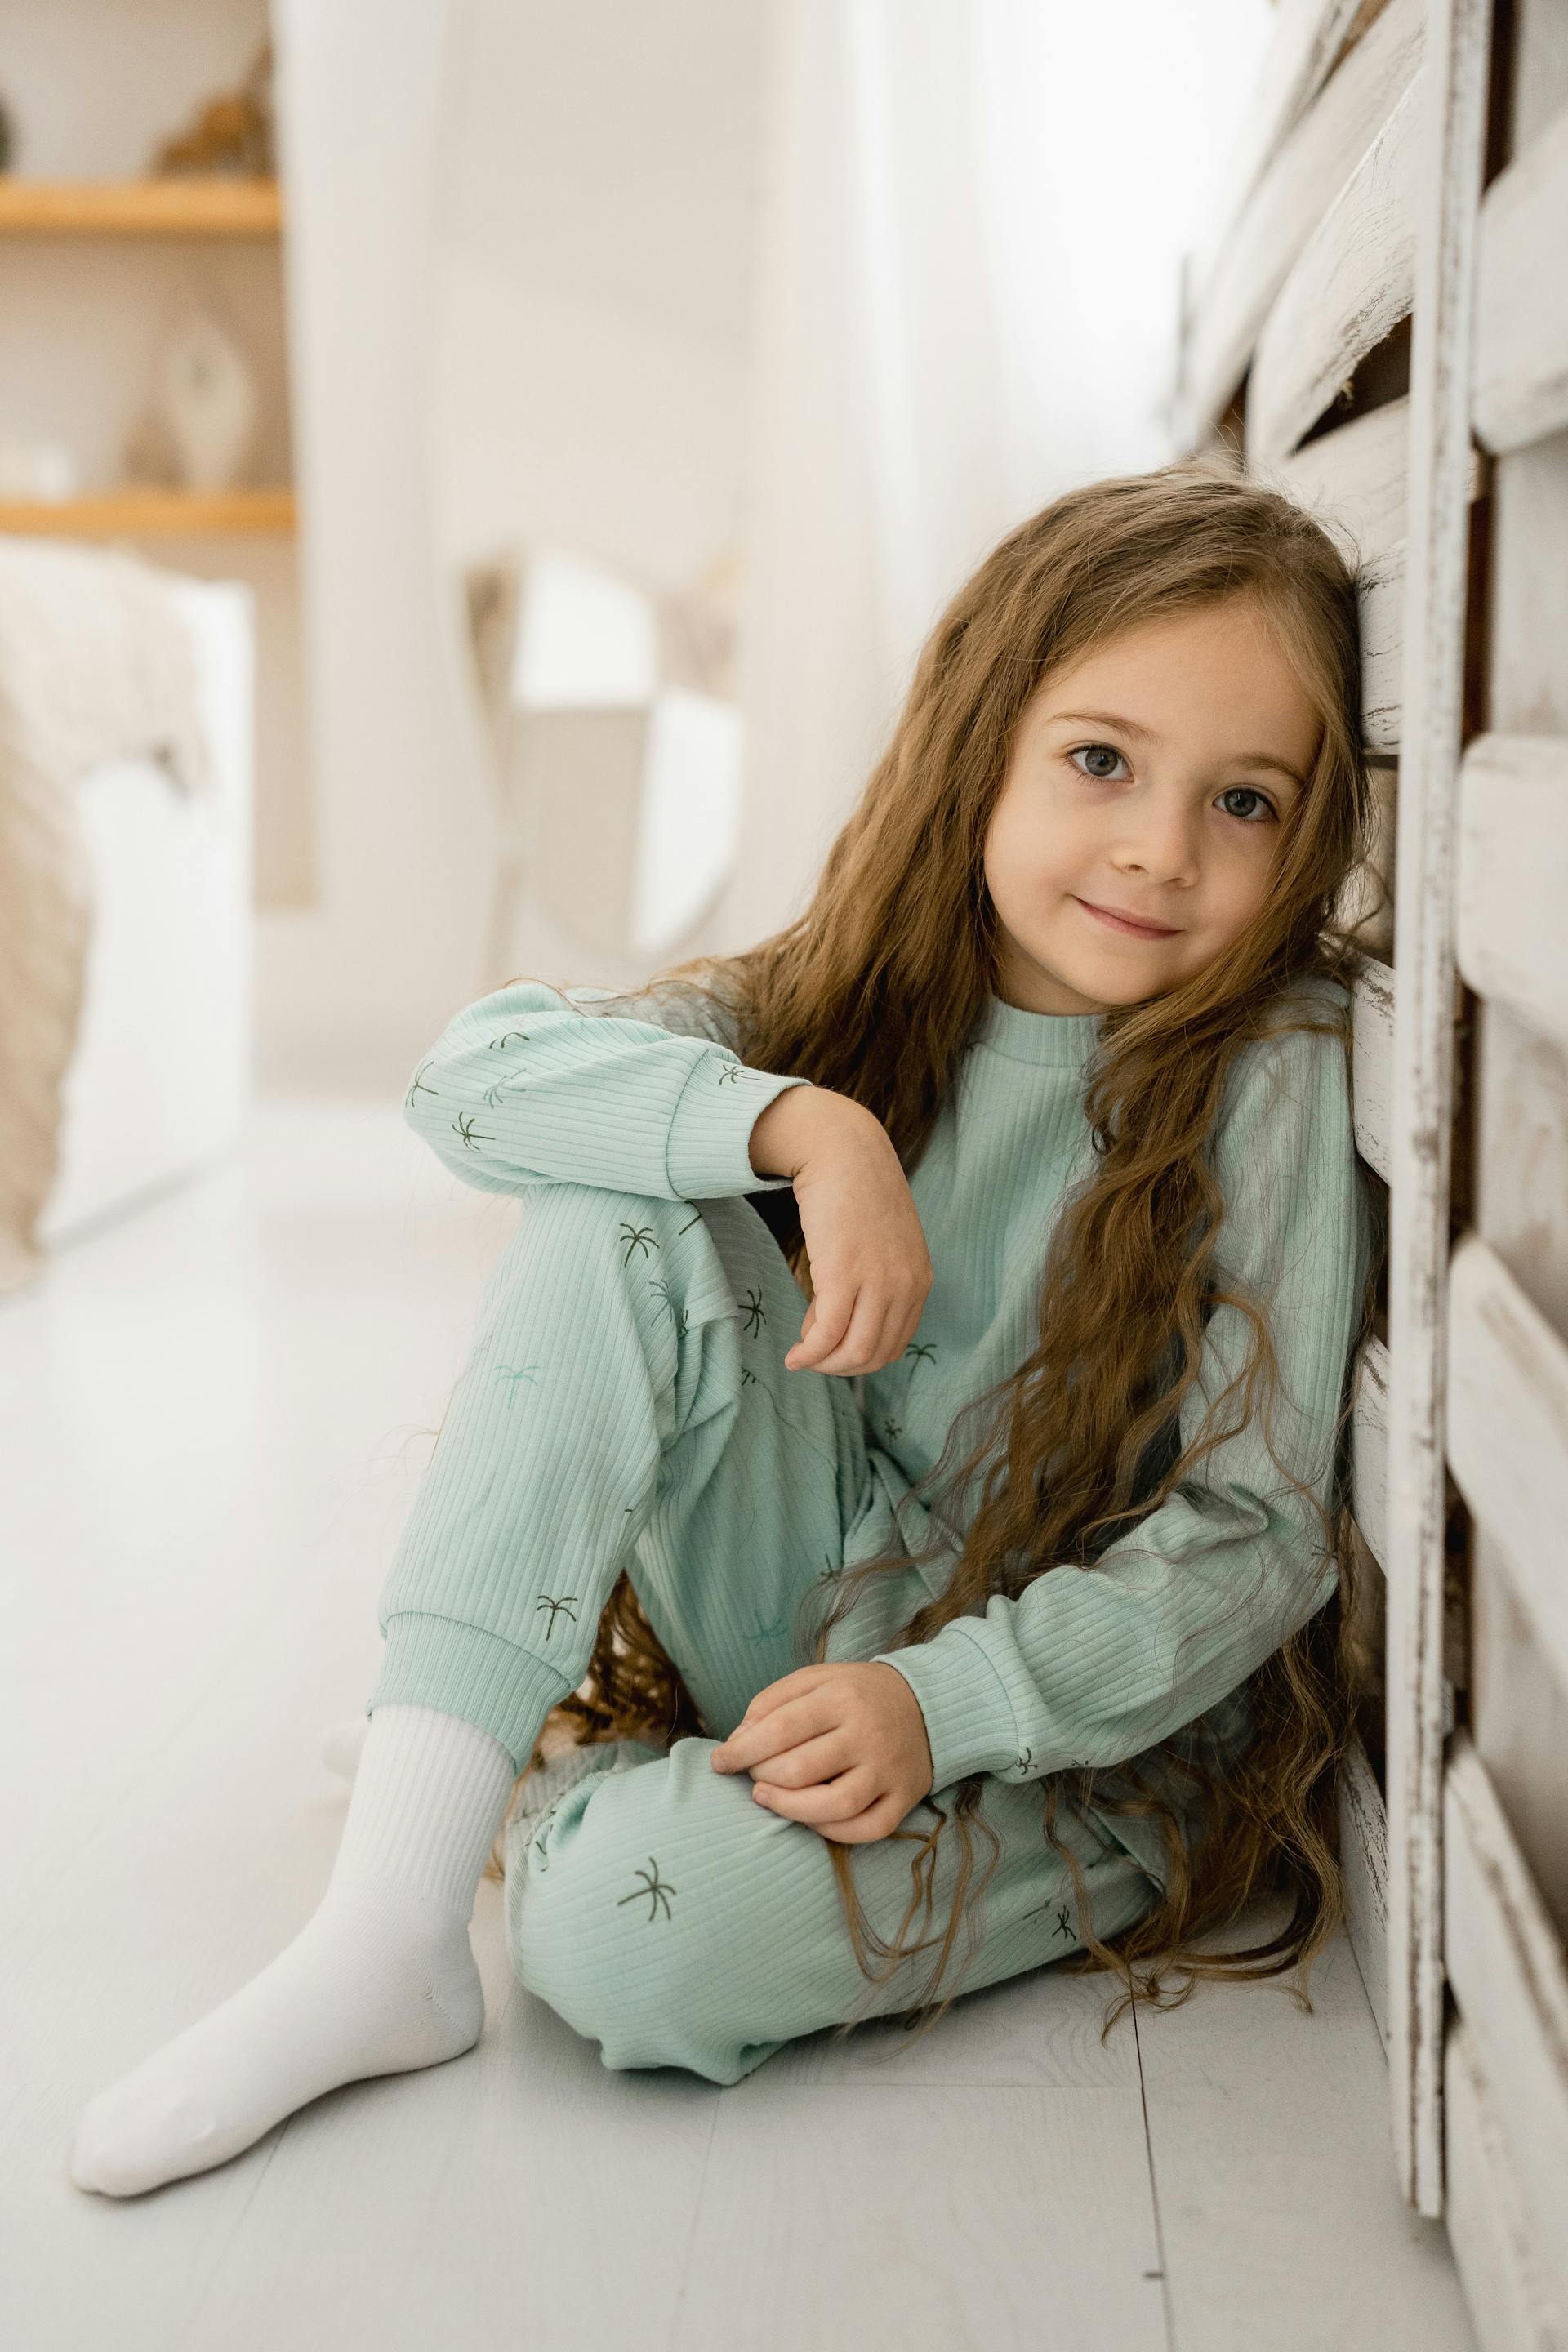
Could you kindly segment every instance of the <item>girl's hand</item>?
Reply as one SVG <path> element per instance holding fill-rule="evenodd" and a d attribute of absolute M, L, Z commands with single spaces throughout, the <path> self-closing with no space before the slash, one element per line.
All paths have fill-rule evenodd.
<path fill-rule="evenodd" d="M 710 1753 L 715 1771 L 751 1770 L 754 1801 L 841 1843 L 870 1843 L 888 1835 L 932 1786 L 932 1764 L 922 1712 L 909 1683 L 886 1663 L 815 1664 L 790 1673 L 754 1696 L 735 1731 Z"/>
<path fill-rule="evenodd" d="M 850 1098 L 815 1086 L 790 1087 L 763 1111 L 752 1130 L 751 1157 L 758 1173 L 786 1173 L 792 1178 L 814 1291 L 797 1340 L 785 1355 L 785 1367 L 853 1377 L 899 1359 L 917 1329 L 934 1276 L 925 1236 L 905 1173 L 887 1131 L 876 1116 Z"/>

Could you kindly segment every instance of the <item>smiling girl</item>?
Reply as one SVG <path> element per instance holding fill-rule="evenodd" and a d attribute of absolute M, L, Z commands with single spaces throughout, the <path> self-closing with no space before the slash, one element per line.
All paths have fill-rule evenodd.
<path fill-rule="evenodd" d="M 88 2106 L 71 2164 L 78 2185 L 121 2195 L 216 2164 L 335 2083 L 439 2063 L 474 2045 L 484 2009 L 467 1929 L 479 1879 L 504 1825 L 506 1938 L 516 1972 L 620 2069 L 673 2063 L 731 2084 L 794 2037 L 876 2013 L 939 2018 L 955 1993 L 1068 1957 L 1118 1973 L 1126 2000 L 1162 1998 L 1162 1972 L 1272 1975 L 1310 1958 L 1341 1919 L 1335 1785 L 1354 1703 L 1344 1443 L 1349 1371 L 1373 1308 L 1374 1223 L 1353 1141 L 1346 1048 L 1356 945 L 1336 916 L 1368 844 L 1354 576 L 1320 527 L 1266 487 L 1196 460 L 1071 491 L 1003 540 L 936 623 L 891 740 L 797 920 L 745 953 L 684 963 L 632 996 L 519 979 L 459 1013 L 413 1073 L 405 1115 L 452 1170 L 520 1206 L 380 1603 L 385 1650 L 342 1845 L 319 1910 L 268 1969 Z M 1216 1941 L 1265 1888 L 1288 1897 L 1288 1925 L 1258 1945 Z M 545 1722 L 582 1739 L 546 1758 Z"/>

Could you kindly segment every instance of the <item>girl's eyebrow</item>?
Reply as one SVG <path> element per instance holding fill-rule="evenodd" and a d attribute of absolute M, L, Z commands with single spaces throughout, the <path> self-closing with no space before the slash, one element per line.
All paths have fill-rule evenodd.
<path fill-rule="evenodd" d="M 1101 711 L 1053 711 L 1048 714 L 1049 720 L 1070 720 L 1111 726 L 1131 736 L 1146 740 L 1153 740 L 1151 730 L 1122 716 Z M 1247 754 L 1234 755 L 1230 764 L 1267 768 L 1285 777 L 1304 791 L 1305 780 L 1285 761 L 1272 754 L 1255 752 Z"/>

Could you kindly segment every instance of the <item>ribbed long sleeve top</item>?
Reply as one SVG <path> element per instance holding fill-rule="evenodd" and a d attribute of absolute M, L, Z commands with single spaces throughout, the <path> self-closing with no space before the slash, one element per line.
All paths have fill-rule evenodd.
<path fill-rule="evenodd" d="M 1308 1503 L 1289 1490 L 1249 1422 L 1086 1568 L 1063 1563 L 919 1643 L 880 1654 L 910 1685 L 924 1715 L 936 1789 L 978 1769 L 1013 1780 L 1125 1761 L 1220 1706 L 1333 1591 L 1336 1566 Z M 464 1182 L 497 1192 L 566 1180 L 691 1201 L 784 1189 L 751 1166 L 750 1130 L 764 1108 L 801 1077 L 751 1068 L 738 1059 L 725 1011 L 716 1001 L 600 1011 L 609 991 L 519 981 L 464 1008 L 422 1059 L 405 1098 L 407 1121 Z M 1082 1088 L 1100 1016 L 1038 1014 L 988 996 L 910 1181 L 935 1276 L 917 1332 L 900 1358 L 863 1377 L 859 1391 L 874 1468 L 895 1504 L 937 1462 L 955 1413 L 1033 1352 L 1042 1264 L 1063 1198 L 1094 1165 Z M 1345 1051 L 1335 1035 L 1298 1030 L 1246 1046 L 1230 1069 L 1209 1150 L 1226 1204 L 1215 1267 L 1262 1291 L 1282 1383 L 1270 1432 L 1279 1459 L 1328 1503 L 1340 1471 L 1335 1435 L 1373 1238 L 1370 1202 L 1355 1152 Z M 1239 1310 L 1221 1305 L 1208 1318 L 1200 1372 L 1179 1416 L 1183 1444 L 1244 1366 L 1250 1331 Z M 1117 1822 L 1116 1833 L 1163 1876 L 1152 1825 Z M 1316 977 L 1300 983 L 1306 1001 L 1343 1005 L 1340 984 Z M 1240 1421 L 1237 1390 L 1219 1410 L 1226 1425 Z"/>

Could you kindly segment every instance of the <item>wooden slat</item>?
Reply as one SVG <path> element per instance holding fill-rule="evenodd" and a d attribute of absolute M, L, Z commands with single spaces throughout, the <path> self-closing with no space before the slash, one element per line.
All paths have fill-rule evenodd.
<path fill-rule="evenodd" d="M 1184 439 L 1191 441 L 1228 406 L 1267 312 L 1295 260 L 1412 79 L 1422 53 L 1426 0 L 1391 0 L 1367 35 L 1359 42 L 1268 164 L 1197 292 L 1187 341 L 1178 421 Z"/>
<path fill-rule="evenodd" d="M 1385 1564 L 1387 1550 L 1387 1494 L 1389 1370 L 1388 1349 L 1374 1333 L 1364 1342 L 1357 1360 L 1352 1419 L 1352 1513 L 1366 1543 L 1381 1568 Z"/>
<path fill-rule="evenodd" d="M 1387 1876 L 1386 1814 L 1383 1797 L 1359 1737 L 1354 1739 L 1342 1769 L 1339 1795 L 1342 1862 L 1345 1879 L 1347 1911 L 1346 1928 L 1385 2053 L 1389 2045 L 1386 1927 Z"/>
<path fill-rule="evenodd" d="M 1446 1875 L 1445 1923 L 1448 1976 L 1484 2080 L 1491 2091 L 1546 2272 L 1561 2299 L 1568 2301 L 1568 2241 L 1562 2227 L 1568 2211 L 1568 1972 L 1563 1948 L 1533 1885 L 1489 1778 L 1467 1735 L 1457 1735 L 1445 1788 Z"/>
<path fill-rule="evenodd" d="M 1362 567 L 1358 591 L 1363 660 L 1363 737 L 1368 750 L 1385 751 L 1398 747 L 1402 724 L 1403 638 L 1406 552 L 1404 541 Z"/>
<path fill-rule="evenodd" d="M 1355 561 L 1374 561 L 1404 542 L 1407 529 L 1409 402 L 1402 397 L 1324 434 L 1269 469 L 1255 467 L 1337 536 Z"/>
<path fill-rule="evenodd" d="M 1568 1349 L 1495 1252 L 1475 1234 L 1466 1235 L 1453 1253 L 1448 1276 L 1448 1454 L 1450 1468 L 1467 1501 L 1507 1559 L 1512 1583 L 1564 1690 L 1568 1692 L 1568 1576 L 1563 1570 L 1568 1519 Z"/>
<path fill-rule="evenodd" d="M 1326 411 L 1362 360 L 1411 310 L 1415 262 L 1415 204 L 1419 134 L 1428 68 L 1422 67 L 1296 262 L 1259 334 L 1249 375 L 1246 423 L 1249 464 L 1277 465 Z"/>
<path fill-rule="evenodd" d="M 1316 437 L 1268 471 L 1267 477 L 1326 526 L 1357 562 L 1373 563 L 1403 545 L 1408 528 L 1406 494 L 1410 420 L 1408 398 L 1400 397 Z M 1479 495 L 1481 478 L 1480 456 L 1473 450 L 1468 453 L 1466 496 L 1472 500 Z"/>
<path fill-rule="evenodd" d="M 1224 174 L 1214 215 L 1215 227 L 1193 257 L 1192 283 L 1206 287 L 1229 244 L 1259 177 L 1331 74 L 1353 29 L 1379 12 L 1363 0 L 1280 0 L 1275 29 L 1240 133 Z"/>
<path fill-rule="evenodd" d="M 1394 1000 L 1394 973 L 1390 966 L 1371 956 L 1364 959 L 1353 986 L 1352 1088 L 1355 1143 L 1361 1155 L 1386 1183 L 1393 1171 L 1392 1111 Z"/>
<path fill-rule="evenodd" d="M 1477 217 L 1483 163 L 1490 23 L 1489 0 L 1434 0 L 1428 58 L 1367 167 L 1370 185 L 1357 214 L 1365 234 L 1381 218 L 1389 245 L 1365 261 L 1399 279 L 1412 208 L 1424 222 L 1415 267 L 1407 589 L 1396 868 L 1397 992 L 1394 1033 L 1389 1255 L 1390 1436 L 1385 1746 L 1390 1853 L 1389 1958 L 1393 2122 L 1397 2168 L 1408 2200 L 1433 2217 L 1442 2207 L 1443 1917 L 1441 1866 L 1447 1489 L 1444 1449 L 1447 1272 L 1455 1045 L 1452 929 L 1455 806 L 1461 741 L 1468 545 L 1468 360 Z M 1372 321 L 1359 311 L 1360 326 L 1343 343 L 1351 350 Z"/>
<path fill-rule="evenodd" d="M 1506 2137 L 1479 2063 L 1471 2035 L 1462 2021 L 1455 2021 L 1447 2035 L 1445 2071 L 1447 2132 L 1447 2222 L 1482 2352 L 1568 2352 L 1568 2322 L 1548 2282 Z"/>
<path fill-rule="evenodd" d="M 1473 416 L 1478 436 L 1494 453 L 1518 448 L 1568 425 L 1568 271 L 1562 245 L 1568 218 L 1568 115 L 1566 110 L 1489 186 L 1482 207 L 1476 303 Z"/>
<path fill-rule="evenodd" d="M 1502 999 L 1531 1024 L 1568 1040 L 1568 739 L 1487 733 L 1475 739 L 1467 749 L 1461 770 L 1456 950 L 1460 969 L 1471 987 L 1486 997 Z"/>

